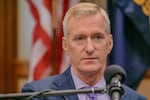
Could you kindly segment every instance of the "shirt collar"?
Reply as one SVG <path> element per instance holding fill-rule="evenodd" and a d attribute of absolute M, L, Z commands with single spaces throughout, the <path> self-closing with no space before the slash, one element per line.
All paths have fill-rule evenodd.
<path fill-rule="evenodd" d="M 82 81 L 78 76 L 73 73 L 72 68 L 71 69 L 71 73 L 75 86 L 76 89 L 81 89 L 81 88 L 89 86 L 89 85 Z M 106 88 L 106 80 L 104 78 L 104 77 L 96 83 L 93 87 L 102 88 Z"/>

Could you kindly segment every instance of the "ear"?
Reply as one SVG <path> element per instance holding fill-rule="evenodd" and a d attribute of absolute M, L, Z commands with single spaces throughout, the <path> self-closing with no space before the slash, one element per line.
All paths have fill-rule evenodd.
<path fill-rule="evenodd" d="M 108 46 L 107 49 L 109 55 L 113 47 L 113 39 L 112 34 L 109 34 L 108 37 Z"/>
<path fill-rule="evenodd" d="M 66 37 L 63 37 L 62 40 L 62 44 L 63 50 L 67 53 L 65 54 L 69 54 L 68 42 L 67 41 Z"/>

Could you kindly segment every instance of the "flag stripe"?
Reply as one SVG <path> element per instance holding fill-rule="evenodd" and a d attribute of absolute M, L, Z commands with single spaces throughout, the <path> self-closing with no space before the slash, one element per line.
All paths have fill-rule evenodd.
<path fill-rule="evenodd" d="M 42 78 L 45 76 L 49 76 L 52 71 L 56 71 L 55 74 L 60 72 L 64 67 L 64 66 L 68 66 L 70 64 L 70 60 L 68 56 L 63 52 L 62 45 L 63 30 L 62 23 L 64 17 L 67 10 L 73 5 L 79 2 L 79 0 L 59 0 L 56 2 L 55 2 L 52 0 L 27 0 L 29 4 L 32 16 L 33 16 L 35 23 L 35 25 L 33 31 L 33 36 L 32 47 L 30 65 L 30 72 L 29 76 L 30 80 L 37 80 Z M 54 51 L 53 50 L 52 46 L 53 30 L 54 26 L 52 26 L 52 18 L 54 21 L 55 13 L 56 15 L 56 20 L 57 26 L 55 27 L 56 29 L 56 39 L 54 39 L 57 44 L 55 45 L 57 49 L 56 54 L 52 54 L 54 55 L 51 54 L 56 52 Z M 53 56 L 56 56 L 57 58 L 56 68 L 53 69 L 52 66 L 56 64 L 52 63 Z M 52 4 L 58 4 L 56 5 L 52 6 L 54 5 Z M 52 7 L 57 7 L 57 9 L 55 8 Z"/>
<path fill-rule="evenodd" d="M 31 69 L 30 76 L 33 76 L 31 80 L 37 80 L 43 77 L 44 74 L 45 76 L 45 72 L 49 73 L 48 71 L 52 63 L 51 64 L 52 58 L 52 47 L 51 38 L 52 34 L 51 23 L 51 14 L 49 13 L 50 9 L 49 11 L 48 7 L 43 6 L 46 1 L 40 0 L 38 1 L 28 0 L 32 14 L 36 22 L 35 27 L 33 33 L 33 42 L 32 46 L 31 63 L 30 61 Z M 47 20 L 45 19 L 46 17 L 47 19 Z M 37 49 L 34 49 L 35 48 Z"/>
<path fill-rule="evenodd" d="M 58 67 L 57 65 L 58 69 L 58 72 L 60 72 L 62 61 L 65 59 L 62 59 L 63 54 L 62 43 L 63 32 L 62 23 L 64 16 L 69 7 L 69 1 L 71 0 L 66 0 L 62 2 L 63 7 L 62 12 L 62 14 L 60 18 L 61 19 L 58 24 L 59 25 L 58 28 L 58 32 L 57 36 L 58 40 Z"/>
<path fill-rule="evenodd" d="M 52 13 L 52 0 L 44 0 L 44 4 L 47 9 L 48 9 L 49 13 Z"/>

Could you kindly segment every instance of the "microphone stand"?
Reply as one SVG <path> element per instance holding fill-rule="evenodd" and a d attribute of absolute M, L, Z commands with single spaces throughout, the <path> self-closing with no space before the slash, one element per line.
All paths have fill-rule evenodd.
<path fill-rule="evenodd" d="M 28 100 L 34 97 L 47 96 L 61 96 L 65 95 L 78 94 L 93 93 L 103 93 L 101 94 L 107 93 L 107 89 L 97 88 L 92 88 L 90 89 L 81 89 L 75 90 L 77 89 L 63 90 L 55 90 L 47 89 L 39 92 L 35 92 L 21 93 L 6 94 L 0 94 L 0 100 L 8 99 L 12 99 L 10 100 L 14 99 L 16 100 L 18 98 L 29 98 L 25 100 Z"/>

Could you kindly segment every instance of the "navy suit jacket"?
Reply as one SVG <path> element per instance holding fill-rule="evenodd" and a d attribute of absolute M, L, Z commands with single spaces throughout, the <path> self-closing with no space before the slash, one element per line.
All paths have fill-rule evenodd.
<path fill-rule="evenodd" d="M 70 68 L 69 67 L 66 71 L 61 74 L 57 75 L 47 78 L 40 80 L 25 84 L 22 90 L 22 92 L 34 92 L 45 90 L 45 89 L 60 90 L 75 89 L 75 87 L 71 74 Z M 146 98 L 142 96 L 135 91 L 128 87 L 124 85 L 123 87 L 125 91 L 124 96 L 120 99 L 123 100 L 146 100 Z M 65 100 L 64 97 L 64 96 L 42 96 L 44 97 L 34 98 L 31 100 Z M 69 95 L 65 96 L 68 100 L 78 100 L 78 96 L 75 94 L 71 95 Z"/>

